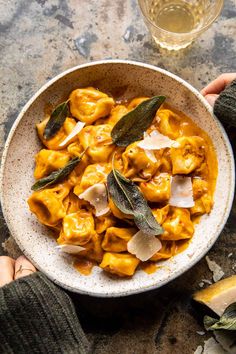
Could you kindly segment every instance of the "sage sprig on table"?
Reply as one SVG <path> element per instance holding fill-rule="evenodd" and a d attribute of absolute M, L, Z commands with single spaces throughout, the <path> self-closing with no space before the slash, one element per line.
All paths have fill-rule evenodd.
<path fill-rule="evenodd" d="M 31 187 L 31 191 L 32 190 L 36 191 L 49 186 L 53 185 L 53 184 L 61 182 L 71 173 L 81 160 L 82 157 L 84 153 L 82 153 L 80 157 L 76 157 L 70 160 L 64 167 L 53 172 L 48 176 L 40 179 Z"/>
<path fill-rule="evenodd" d="M 221 317 L 218 319 L 213 318 L 209 316 L 205 316 L 204 319 L 204 325 L 207 330 L 218 330 L 222 329 L 227 330 L 235 330 L 236 332 L 236 302 L 234 302 L 234 303 L 228 306 Z"/>
<path fill-rule="evenodd" d="M 49 121 L 48 121 L 44 130 L 43 137 L 47 140 L 53 137 L 58 131 L 62 126 L 69 113 L 68 102 L 68 100 L 60 104 L 55 108 L 51 114 Z"/>
<path fill-rule="evenodd" d="M 142 194 L 134 182 L 126 178 L 117 170 L 113 168 L 113 169 L 108 176 L 107 183 L 108 191 L 112 200 L 118 209 L 125 214 L 129 215 L 133 215 L 136 226 L 145 233 L 152 235 L 157 235 L 162 234 L 164 230 L 158 223 L 153 215 L 151 210 Z"/>
<path fill-rule="evenodd" d="M 126 114 L 116 123 L 111 132 L 111 136 L 113 141 L 117 146 L 121 146 L 125 147 L 134 142 L 143 138 L 143 134 L 148 128 L 151 124 L 155 116 L 156 112 L 165 100 L 165 96 L 156 96 L 144 101 L 140 104 L 134 109 Z"/>

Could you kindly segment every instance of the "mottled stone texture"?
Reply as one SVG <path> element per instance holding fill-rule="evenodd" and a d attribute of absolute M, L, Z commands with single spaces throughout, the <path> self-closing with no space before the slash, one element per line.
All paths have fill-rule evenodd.
<path fill-rule="evenodd" d="M 108 58 L 132 59 L 157 65 L 179 75 L 199 89 L 222 72 L 236 72 L 236 0 L 226 0 L 222 15 L 207 32 L 202 35 L 192 46 L 179 53 L 170 53 L 156 47 L 145 27 L 136 0 L 30 0 L 6 1 L 0 0 L 1 36 L 1 92 L 0 127 L 1 151 L 10 128 L 22 107 L 32 95 L 49 79 L 68 68 L 84 62 Z M 136 354 L 173 353 L 185 354 L 193 353 L 197 346 L 203 343 L 208 335 L 201 336 L 195 331 L 202 331 L 202 312 L 191 300 L 191 293 L 198 288 L 202 278 L 211 279 L 211 274 L 203 258 L 196 266 L 179 278 L 160 290 L 126 298 L 116 299 L 99 299 L 82 296 L 75 296 L 82 323 L 91 340 L 94 340 L 93 353 L 100 354 Z M 230 218 L 219 239 L 209 253 L 209 257 L 221 265 L 226 275 L 234 274 L 236 269 L 236 205 L 235 203 Z M 1 217 L 1 240 L 9 234 Z M 228 133 L 235 141 L 235 134 L 232 130 Z M 227 258 L 232 251 L 232 256 Z"/>

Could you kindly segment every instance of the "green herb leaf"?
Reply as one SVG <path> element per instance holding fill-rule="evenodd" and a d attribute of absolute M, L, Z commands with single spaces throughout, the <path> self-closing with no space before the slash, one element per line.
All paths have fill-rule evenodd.
<path fill-rule="evenodd" d="M 46 125 L 44 132 L 43 137 L 47 140 L 53 137 L 58 131 L 62 126 L 65 120 L 69 113 L 68 102 L 69 101 L 67 101 L 58 105 L 54 110 L 51 115 L 49 120 Z"/>
<path fill-rule="evenodd" d="M 84 153 L 79 157 L 76 157 L 70 160 L 64 167 L 53 172 L 48 176 L 40 179 L 31 187 L 31 191 L 32 190 L 36 191 L 62 181 L 71 173 L 78 164 L 80 161 Z"/>
<path fill-rule="evenodd" d="M 117 208 L 124 213 L 129 215 L 133 215 L 136 226 L 146 234 L 157 235 L 162 234 L 164 230 L 162 228 L 158 223 L 155 218 L 145 199 L 135 183 L 121 175 L 120 172 L 113 168 L 113 169 L 108 176 L 107 181 L 107 185 L 110 196 Z"/>
<path fill-rule="evenodd" d="M 134 109 L 125 115 L 116 123 L 111 132 L 111 136 L 114 143 L 119 146 L 127 146 L 132 143 L 143 138 L 143 134 L 148 128 L 151 124 L 155 116 L 156 112 L 165 100 L 165 96 L 155 96 L 150 99 L 144 101 L 140 104 Z"/>
<path fill-rule="evenodd" d="M 217 330 L 221 329 L 228 330 L 236 330 L 236 302 L 227 307 L 223 314 L 219 319 L 215 319 L 211 317 L 207 316 L 204 317 L 204 325 L 207 330 Z"/>

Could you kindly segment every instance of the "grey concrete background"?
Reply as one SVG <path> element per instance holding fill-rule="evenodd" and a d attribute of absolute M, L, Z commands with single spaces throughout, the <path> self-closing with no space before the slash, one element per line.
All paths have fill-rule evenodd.
<path fill-rule="evenodd" d="M 177 74 L 199 89 L 223 72 L 236 72 L 236 0 L 226 0 L 222 15 L 207 32 L 202 35 L 192 46 L 179 53 L 170 53 L 160 49 L 154 44 L 143 22 L 136 0 L 30 0 L 0 0 L 1 58 L 1 71 L 0 144 L 2 153 L 4 142 L 13 123 L 24 104 L 45 82 L 62 71 L 81 63 L 107 58 L 131 59 L 145 62 L 159 66 Z M 160 290 L 126 298 L 114 299 L 99 299 L 82 296 L 74 296 L 82 323 L 88 336 L 93 342 L 93 353 L 100 354 L 113 353 L 128 354 L 161 353 L 168 354 L 173 352 L 179 354 L 191 353 L 208 338 L 210 334 L 200 335 L 195 331 L 203 331 L 202 320 L 203 310 L 191 301 L 191 293 L 197 289 L 202 279 L 213 279 L 204 258 L 197 265 L 182 276 Z M 236 272 L 236 203 L 234 205 L 230 218 L 221 235 L 209 254 L 222 268 L 227 276 Z M 0 242 L 9 235 L 2 216 L 0 226 Z M 228 129 L 231 140 L 235 140 L 235 131 Z"/>

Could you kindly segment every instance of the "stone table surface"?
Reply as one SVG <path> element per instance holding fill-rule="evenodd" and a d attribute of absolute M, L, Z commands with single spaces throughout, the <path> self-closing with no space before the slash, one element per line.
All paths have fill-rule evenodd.
<path fill-rule="evenodd" d="M 168 70 L 180 76 L 199 89 L 223 72 L 236 72 L 236 0 L 227 0 L 220 18 L 190 47 L 180 53 L 172 53 L 161 50 L 154 44 L 143 22 L 136 0 L 30 0 L 0 0 L 1 36 L 1 92 L 0 125 L 1 153 L 6 138 L 13 123 L 24 104 L 46 81 L 63 71 L 78 64 L 101 59 L 115 58 L 136 60 L 152 64 Z M 202 312 L 191 300 L 191 293 L 196 290 L 203 279 L 212 280 L 212 275 L 204 258 L 197 265 L 176 280 L 159 290 L 125 298 L 111 299 L 98 299 L 85 296 L 75 296 L 81 320 L 86 332 L 93 343 L 93 353 L 102 354 L 110 353 L 135 354 L 173 353 L 186 354 L 193 353 L 198 346 L 203 344 L 211 335 L 201 333 L 204 329 L 202 325 Z M 234 205 L 231 215 L 220 237 L 209 253 L 209 257 L 221 266 L 226 275 L 233 275 L 236 270 L 236 203 Z M 0 237 L 1 243 L 8 235 L 8 230 L 1 216 Z M 232 140 L 235 133 L 229 130 Z"/>

